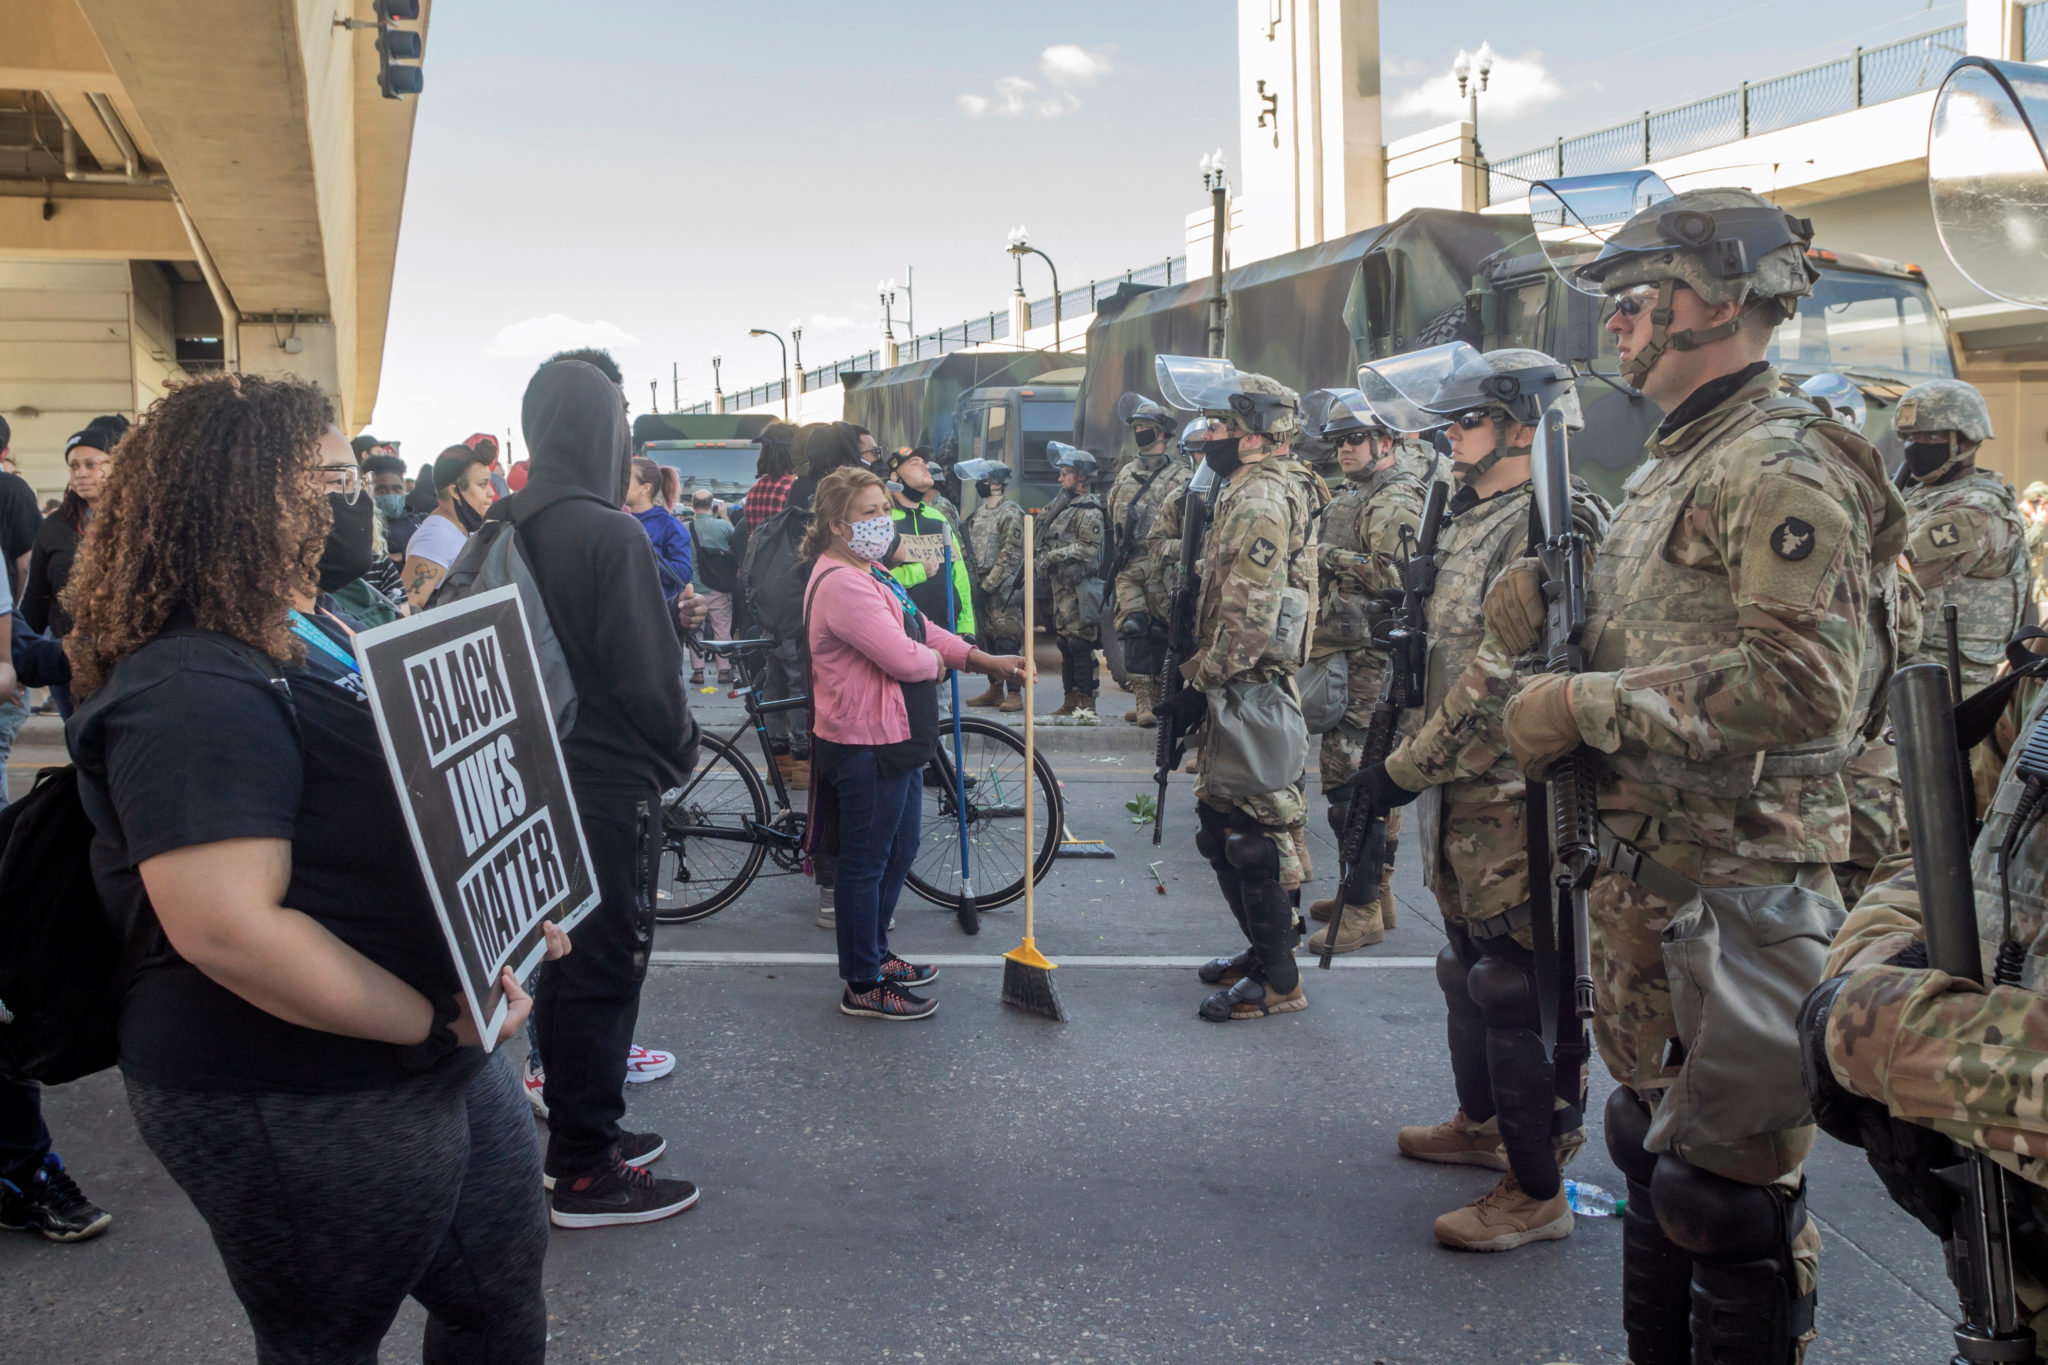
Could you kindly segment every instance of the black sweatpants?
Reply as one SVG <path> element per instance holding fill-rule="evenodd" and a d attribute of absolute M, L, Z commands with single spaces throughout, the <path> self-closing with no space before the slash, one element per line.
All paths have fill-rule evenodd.
<path fill-rule="evenodd" d="M 259 1365 L 351 1365 L 376 1362 L 380 1343 L 408 1295 L 429 1312 L 422 1357 L 429 1365 L 521 1365 L 544 1360 L 547 1328 L 541 1276 L 548 1231 L 531 1110 L 502 1052 L 469 1079 L 435 1074 L 385 1089 L 328 1095 L 202 1093 L 162 1090 L 128 1080 L 129 1103 L 142 1137 L 205 1219 L 254 1332 Z"/>
<path fill-rule="evenodd" d="M 579 812 L 600 896 L 599 904 L 570 931 L 573 949 L 567 956 L 543 965 L 535 998 L 538 1043 L 546 1078 L 543 1096 L 549 1108 L 548 1168 L 559 1176 L 574 1177 L 605 1166 L 620 1135 L 627 1061 L 653 940 L 655 887 L 660 859 L 659 801 L 652 790 L 639 799 L 583 790 L 576 792 Z"/>

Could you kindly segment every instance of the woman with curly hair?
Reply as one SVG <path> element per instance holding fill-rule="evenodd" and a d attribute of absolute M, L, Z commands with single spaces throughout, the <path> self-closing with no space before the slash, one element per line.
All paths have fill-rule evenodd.
<path fill-rule="evenodd" d="M 354 468 L 344 445 L 324 454 L 332 410 L 317 388 L 299 381 L 230 374 L 174 388 L 132 431 L 88 530 L 72 577 L 70 652 L 80 705 L 66 732 L 95 831 L 94 878 L 130 966 L 117 1021 L 120 1064 L 140 1134 L 206 1220 L 265 1360 L 369 1360 L 408 1294 L 428 1309 L 425 1360 L 541 1361 L 547 1331 L 540 1276 L 547 1232 L 531 1118 L 505 1060 L 481 1052 L 392 786 L 344 627 L 314 606 L 317 569 L 331 520 L 327 489 L 342 490 Z M 523 1024 L 530 1002 L 507 971 L 505 1038 Z"/>

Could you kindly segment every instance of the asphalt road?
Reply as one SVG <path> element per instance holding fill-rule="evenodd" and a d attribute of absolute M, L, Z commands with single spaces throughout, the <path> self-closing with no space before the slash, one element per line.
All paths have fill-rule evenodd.
<path fill-rule="evenodd" d="M 1385 944 L 1308 978 L 1309 1010 L 1256 1024 L 1209 1026 L 1193 1016 L 1204 990 L 1185 967 L 1107 965 L 1121 956 L 1191 959 L 1232 948 L 1234 931 L 1195 852 L 1186 779 L 1176 782 L 1161 850 L 1121 807 L 1149 784 L 1149 737 L 1117 723 L 1047 735 L 1077 837 L 1106 839 L 1114 860 L 1061 860 L 1040 888 L 1038 933 L 1073 1021 L 1061 1026 L 1003 1009 L 995 967 L 955 963 L 1014 947 L 1022 922 L 1016 909 L 989 913 L 979 939 L 961 936 L 950 914 L 905 896 L 894 944 L 912 958 L 942 957 L 939 1016 L 904 1030 L 843 1018 L 827 959 L 832 938 L 811 925 L 814 891 L 799 877 L 763 878 L 739 903 L 704 923 L 662 928 L 642 1008 L 641 1040 L 682 1054 L 674 1076 L 631 1089 L 629 1122 L 671 1138 L 662 1169 L 700 1183 L 701 1206 L 660 1225 L 554 1234 L 547 1285 L 557 1361 L 1185 1361 L 1189 1360 L 1619 1362 L 1619 1226 L 1583 1218 L 1572 1238 L 1494 1257 L 1449 1253 L 1431 1239 L 1430 1220 L 1487 1189 L 1491 1173 L 1410 1163 L 1393 1154 L 1394 1129 L 1451 1112 L 1439 997 L 1428 964 L 1443 938 L 1409 855 L 1396 876 L 1403 917 Z M 0 1361 L 246 1360 L 249 1338 L 200 1221 L 136 1137 L 113 1073 L 49 1092 L 45 1108 L 68 1164 L 117 1222 L 99 1241 L 64 1248 L 24 1236 L 0 1238 Z M 1859 1157 L 1825 1140 L 1811 1167 L 1811 1206 L 1825 1237 L 1817 1360 L 1916 1362 L 1946 1359 L 1948 1289 L 1933 1239 L 1890 1205 Z M 1569 1174 L 1612 1189 L 1621 1184 L 1596 1136 Z M 423 1317 L 408 1306 L 387 1343 L 392 1359 L 415 1355 Z M 1324 833 L 1315 849 L 1324 888 L 1334 859 Z M 1159 896 L 1145 865 L 1157 858 L 1170 894 Z M 1592 1126 L 1610 1082 L 1595 1070 Z"/>

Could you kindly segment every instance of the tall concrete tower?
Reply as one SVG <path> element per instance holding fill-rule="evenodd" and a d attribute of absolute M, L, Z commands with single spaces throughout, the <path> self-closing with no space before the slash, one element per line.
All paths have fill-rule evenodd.
<path fill-rule="evenodd" d="M 1241 219 L 1232 230 L 1231 257 L 1235 265 L 1272 256 L 1385 222 L 1386 182 L 1381 127 L 1380 47 L 1377 0 L 1239 0 L 1240 183 L 1236 190 Z"/>

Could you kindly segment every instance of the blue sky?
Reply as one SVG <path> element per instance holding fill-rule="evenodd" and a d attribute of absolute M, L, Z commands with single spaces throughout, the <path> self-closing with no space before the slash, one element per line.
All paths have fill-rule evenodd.
<path fill-rule="evenodd" d="M 793 0 L 770 6 L 613 0 L 577 5 L 500 2 L 435 7 L 374 432 L 402 440 L 413 463 L 475 430 L 517 431 L 519 395 L 536 359 L 563 344 L 610 341 L 637 412 L 655 378 L 669 407 L 671 362 L 680 362 L 684 403 L 710 394 L 712 353 L 723 352 L 728 391 L 778 374 L 776 344 L 745 332 L 804 319 L 807 365 L 868 349 L 879 334 L 875 281 L 915 269 L 919 329 L 1001 307 L 1013 277 L 1004 237 L 1022 222 L 1072 285 L 1181 252 L 1184 216 L 1204 201 L 1196 162 L 1206 149 L 1236 145 L 1235 0 L 1043 0 L 1017 7 L 912 0 L 864 7 Z M 1504 57 L 1481 115 L 1484 145 L 1496 157 L 1895 39 L 1962 21 L 1962 0 L 1770 0 L 1648 25 L 1642 6 L 1531 6 L 1472 0 L 1452 6 L 1381 5 L 1387 139 L 1456 117 L 1451 56 L 1486 40 Z M 1050 291 L 1035 260 L 1025 279 L 1034 298 Z"/>

